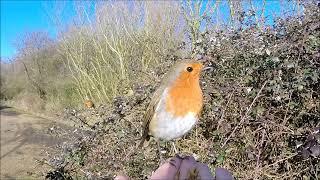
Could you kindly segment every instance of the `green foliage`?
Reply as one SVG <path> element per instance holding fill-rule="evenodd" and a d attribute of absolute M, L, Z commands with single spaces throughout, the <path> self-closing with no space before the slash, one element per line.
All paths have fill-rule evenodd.
<path fill-rule="evenodd" d="M 26 80 L 23 73 L 21 69 L 22 68 L 15 65 L 17 64 L 5 63 L 1 62 L 1 100 L 8 100 L 13 99 L 13 98 L 18 96 L 25 88 L 26 87 L 28 87 Z"/>

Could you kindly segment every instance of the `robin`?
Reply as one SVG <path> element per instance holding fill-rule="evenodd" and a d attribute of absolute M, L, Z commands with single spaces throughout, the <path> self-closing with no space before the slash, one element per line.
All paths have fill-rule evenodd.
<path fill-rule="evenodd" d="M 202 64 L 200 61 L 192 60 L 182 60 L 175 64 L 169 73 L 163 80 L 161 84 L 152 97 L 145 115 L 145 122 L 143 128 L 143 132 L 142 139 L 138 147 L 142 147 L 145 140 L 149 140 L 150 136 L 153 136 L 154 138 L 169 141 L 180 137 L 184 135 L 193 128 L 193 126 L 197 123 L 203 104 L 203 94 L 199 84 L 200 72 L 204 69 Z M 158 142 L 158 147 L 160 152 L 159 140 Z"/>
<path fill-rule="evenodd" d="M 93 102 L 91 101 L 93 100 L 87 99 L 86 99 L 84 103 L 85 107 L 91 109 L 89 108 L 94 108 L 95 106 Z"/>

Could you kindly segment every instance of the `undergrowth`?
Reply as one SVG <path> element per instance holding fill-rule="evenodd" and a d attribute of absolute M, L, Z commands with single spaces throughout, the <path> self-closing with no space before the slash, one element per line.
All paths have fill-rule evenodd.
<path fill-rule="evenodd" d="M 213 71 L 202 74 L 201 85 L 204 92 L 205 104 L 199 124 L 187 135 L 175 142 L 180 153 L 195 156 L 198 160 L 208 164 L 213 171 L 215 167 L 223 167 L 231 171 L 237 179 L 319 179 L 320 123 L 320 70 L 319 51 L 320 27 L 319 23 L 320 15 L 319 7 L 315 5 L 307 6 L 303 17 L 290 17 L 278 20 L 273 27 L 262 29 L 253 24 L 249 28 L 229 29 L 221 31 L 207 31 L 201 34 L 200 39 L 197 43 L 197 53 L 203 55 L 206 60 L 206 65 L 214 67 Z M 133 85 L 132 91 L 126 91 L 120 96 L 114 99 L 112 104 L 99 106 L 94 109 L 82 109 L 76 110 L 66 109 L 65 119 L 71 120 L 89 132 L 63 148 L 63 155 L 58 163 L 52 163 L 58 170 L 62 168 L 68 172 L 68 176 L 88 178 L 113 178 L 116 174 L 123 173 L 135 179 L 142 179 L 150 176 L 159 164 L 156 142 L 152 140 L 142 149 L 136 149 L 141 132 L 144 112 L 150 100 L 151 95 L 157 87 L 162 76 L 174 62 L 180 60 L 172 53 L 153 71 L 147 79 L 136 81 Z M 170 144 L 162 142 L 161 146 L 167 152 L 162 156 L 169 157 L 175 155 Z"/>

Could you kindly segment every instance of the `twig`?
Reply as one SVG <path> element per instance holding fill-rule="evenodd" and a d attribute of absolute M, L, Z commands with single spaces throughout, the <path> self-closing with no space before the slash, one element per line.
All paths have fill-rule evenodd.
<path fill-rule="evenodd" d="M 299 153 L 293 153 L 293 154 L 283 159 L 281 159 L 272 164 L 270 164 L 262 168 L 266 168 L 277 164 L 283 161 L 290 159 L 298 154 Z"/>
<path fill-rule="evenodd" d="M 265 129 L 263 129 L 261 141 L 259 145 L 259 149 L 257 159 L 255 172 L 255 176 L 256 176 L 260 166 L 260 160 L 261 162 L 260 157 L 263 146 L 263 144 L 265 140 L 265 133 L 266 133 Z"/>
<path fill-rule="evenodd" d="M 226 111 L 231 100 L 234 94 L 235 90 L 234 88 L 230 96 L 229 97 L 226 105 L 218 122 L 217 129 L 218 130 L 219 129 L 224 117 L 225 113 L 225 111 Z"/>
<path fill-rule="evenodd" d="M 233 130 L 224 143 L 221 148 L 224 148 L 227 143 L 233 135 L 235 132 L 244 121 L 247 117 L 249 114 L 252 108 L 252 107 L 258 98 L 265 86 L 267 84 L 268 80 L 266 81 L 265 81 L 258 93 L 250 105 L 245 114 L 237 125 Z"/>
<path fill-rule="evenodd" d="M 287 120 L 290 118 L 287 118 L 289 107 L 290 102 L 291 104 L 291 100 L 292 92 L 290 92 L 289 95 L 289 103 L 288 101 L 287 106 L 284 118 L 281 124 L 281 125 L 285 126 L 287 122 Z"/>

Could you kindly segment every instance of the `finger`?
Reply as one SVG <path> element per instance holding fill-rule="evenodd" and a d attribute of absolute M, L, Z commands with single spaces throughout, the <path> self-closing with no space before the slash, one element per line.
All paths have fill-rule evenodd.
<path fill-rule="evenodd" d="M 179 173 L 178 177 L 181 179 L 185 179 L 189 178 L 189 176 L 194 174 L 198 172 L 194 172 L 196 171 L 196 163 L 197 163 L 195 159 L 191 156 L 188 156 L 183 159 L 181 164 Z"/>
<path fill-rule="evenodd" d="M 130 178 L 124 175 L 117 175 L 114 180 L 129 180 Z"/>
<path fill-rule="evenodd" d="M 234 179 L 231 173 L 227 170 L 223 168 L 216 168 L 215 171 L 216 176 L 216 180 L 234 180 Z"/>
<path fill-rule="evenodd" d="M 183 159 L 176 157 L 172 157 L 174 158 L 170 158 L 167 162 L 162 165 L 152 174 L 151 179 L 174 179 L 175 175 L 181 164 L 182 160 Z"/>
<path fill-rule="evenodd" d="M 211 180 L 215 178 L 213 177 L 209 168 L 206 164 L 202 163 L 197 163 L 196 167 L 199 173 L 200 179 L 208 179 L 208 180 L 210 179 Z"/>

